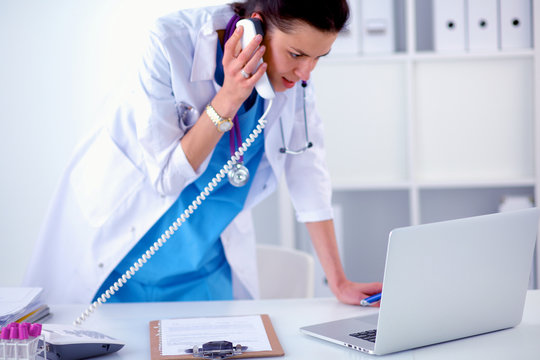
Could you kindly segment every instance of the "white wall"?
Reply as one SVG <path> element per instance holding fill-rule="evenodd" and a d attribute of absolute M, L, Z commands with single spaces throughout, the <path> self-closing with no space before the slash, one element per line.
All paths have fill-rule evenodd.
<path fill-rule="evenodd" d="M 1 173 L 0 182 L 0 240 L 2 257 L 0 264 L 0 286 L 15 286 L 20 284 L 35 240 L 55 186 L 78 140 L 86 134 L 96 122 L 96 115 L 113 88 L 135 71 L 139 40 L 145 34 L 147 26 L 158 16 L 181 8 L 226 3 L 222 0 L 27 0 L 1 0 L 0 5 L 0 132 Z"/>

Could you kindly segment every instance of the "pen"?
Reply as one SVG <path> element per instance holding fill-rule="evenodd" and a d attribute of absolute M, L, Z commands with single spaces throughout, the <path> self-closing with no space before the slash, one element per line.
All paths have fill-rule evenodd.
<path fill-rule="evenodd" d="M 377 293 L 379 294 L 373 295 L 371 296 L 361 300 L 360 303 L 361 306 L 368 306 L 380 301 L 382 293 Z"/>

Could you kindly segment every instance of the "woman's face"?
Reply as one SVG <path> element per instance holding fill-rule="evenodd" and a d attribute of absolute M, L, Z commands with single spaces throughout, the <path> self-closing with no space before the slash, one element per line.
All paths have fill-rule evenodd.
<path fill-rule="evenodd" d="M 273 87 L 276 92 L 282 92 L 294 86 L 296 82 L 308 80 L 320 57 L 324 56 L 329 53 L 334 42 L 338 34 L 333 32 L 324 32 L 304 22 L 298 21 L 292 31 L 286 33 L 281 31 L 277 27 L 272 27 L 268 30 L 263 42 L 266 47 L 266 51 L 264 55 L 264 60 L 268 65 L 267 74 Z"/>

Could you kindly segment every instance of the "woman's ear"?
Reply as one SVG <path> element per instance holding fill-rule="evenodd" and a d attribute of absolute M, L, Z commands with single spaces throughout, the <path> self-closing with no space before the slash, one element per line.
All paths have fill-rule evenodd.
<path fill-rule="evenodd" d="M 260 13 L 256 12 L 254 12 L 251 14 L 251 18 L 256 18 L 262 21 L 263 22 L 264 22 L 262 16 L 261 17 Z"/>
<path fill-rule="evenodd" d="M 266 25 L 261 14 L 257 12 L 253 12 L 250 17 L 252 19 L 257 19 L 259 22 L 262 29 L 263 34 L 266 34 L 267 30 Z"/>

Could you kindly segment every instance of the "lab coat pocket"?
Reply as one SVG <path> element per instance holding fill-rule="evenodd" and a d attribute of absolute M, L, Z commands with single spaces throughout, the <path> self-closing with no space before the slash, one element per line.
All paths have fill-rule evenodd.
<path fill-rule="evenodd" d="M 98 227 L 103 225 L 120 205 L 139 187 L 145 177 L 114 143 L 107 131 L 101 130 L 73 170 L 70 178 L 70 182 L 81 211 L 91 226 Z"/>

